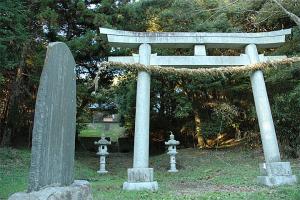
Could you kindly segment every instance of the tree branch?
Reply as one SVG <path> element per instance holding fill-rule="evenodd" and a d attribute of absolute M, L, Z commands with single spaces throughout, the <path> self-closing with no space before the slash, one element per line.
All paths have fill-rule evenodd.
<path fill-rule="evenodd" d="M 295 22 L 300 29 L 300 17 L 299 17 L 296 15 L 290 12 L 285 8 L 283 6 L 278 0 L 271 0 L 278 5 L 282 10 L 284 13 L 288 15 L 291 19 L 291 20 Z"/>

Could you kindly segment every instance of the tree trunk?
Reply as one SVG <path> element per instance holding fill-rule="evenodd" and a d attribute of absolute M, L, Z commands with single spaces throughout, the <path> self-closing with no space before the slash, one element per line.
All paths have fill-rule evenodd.
<path fill-rule="evenodd" d="M 242 139 L 241 135 L 241 131 L 237 128 L 236 127 L 235 138 L 237 140 L 241 140 Z"/>
<path fill-rule="evenodd" d="M 23 70 L 23 69 L 25 65 L 25 56 L 27 52 L 27 47 L 30 46 L 26 43 L 24 43 L 24 45 L 22 49 L 21 57 L 19 65 L 16 70 L 16 76 L 11 88 L 11 90 L 7 109 L 7 113 L 4 128 L 2 140 L 0 146 L 10 146 L 11 144 L 12 138 L 14 134 L 15 130 L 18 125 L 19 107 L 19 102 L 21 98 L 20 98 L 22 91 L 21 86 L 22 88 Z"/>
<path fill-rule="evenodd" d="M 3 100 L 4 102 L 5 100 L 4 108 L 2 113 L 0 113 L 1 118 L 0 119 L 0 146 L 1 144 L 2 138 L 3 138 L 5 133 L 4 133 L 7 115 L 9 102 L 10 94 L 9 90 Z"/>
<path fill-rule="evenodd" d="M 198 147 L 201 148 L 205 147 L 205 140 L 202 133 L 201 128 L 201 121 L 200 116 L 198 110 L 195 109 L 194 112 L 195 128 L 198 144 Z"/>

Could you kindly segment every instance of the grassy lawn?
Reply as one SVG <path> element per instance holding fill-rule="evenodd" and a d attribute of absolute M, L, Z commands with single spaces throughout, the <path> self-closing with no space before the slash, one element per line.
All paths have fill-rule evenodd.
<path fill-rule="evenodd" d="M 19 191 L 25 190 L 27 183 L 29 169 L 30 159 L 30 151 L 28 150 L 20 150 L 12 149 L 0 148 L 0 199 L 7 199 L 8 195 L 14 192 Z"/>
<path fill-rule="evenodd" d="M 90 181 L 93 191 L 94 199 L 98 200 L 115 199 L 157 199 L 161 200 L 168 199 L 244 199 L 262 200 L 264 199 L 279 200 L 283 199 L 292 200 L 300 200 L 300 184 L 293 186 L 286 186 L 271 188 L 260 186 L 256 184 L 256 177 L 258 174 L 258 163 L 263 160 L 262 153 L 257 151 L 244 151 L 240 149 L 226 150 L 217 150 L 180 149 L 177 158 L 179 172 L 175 174 L 171 174 L 167 172 L 169 165 L 169 157 L 165 154 L 150 157 L 150 166 L 154 168 L 155 174 L 155 180 L 158 181 L 159 189 L 157 192 L 149 192 L 145 191 L 137 192 L 122 191 L 122 184 L 127 178 L 127 168 L 132 167 L 132 154 L 122 153 L 112 153 L 107 160 L 107 168 L 110 172 L 105 175 L 100 175 L 96 173 L 98 166 L 98 158 L 94 153 L 84 152 L 80 152 L 76 153 L 76 158 L 75 175 L 76 179 L 84 179 Z M 0 149 L 0 199 L 5 199 L 14 192 L 25 190 L 28 174 L 28 168 L 30 160 L 30 154 L 29 150 Z M 299 175 L 300 173 L 299 159 L 291 161 L 294 174 Z"/>
<path fill-rule="evenodd" d="M 106 136 L 106 137 L 110 137 L 112 141 L 117 141 L 118 138 L 124 134 L 125 130 L 122 126 L 121 128 L 118 123 L 107 124 L 103 123 L 98 123 L 92 124 L 94 123 L 88 123 L 87 125 L 86 123 L 86 128 L 80 131 L 79 137 L 100 137 L 102 134 Z M 107 130 L 106 131 L 105 126 L 109 126 L 109 129 Z"/>

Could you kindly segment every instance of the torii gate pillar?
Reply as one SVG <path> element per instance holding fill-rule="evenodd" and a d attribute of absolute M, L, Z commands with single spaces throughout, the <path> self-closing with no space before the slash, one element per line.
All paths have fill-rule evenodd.
<path fill-rule="evenodd" d="M 141 190 L 145 189 L 150 190 L 158 190 L 158 183 L 155 181 L 153 181 L 153 168 L 149 168 L 149 137 L 150 97 L 150 75 L 148 72 L 140 71 L 137 78 L 136 108 L 135 124 L 134 149 L 133 168 L 128 169 L 128 181 L 123 184 L 123 190 Z M 141 44 L 139 47 L 139 63 L 146 65 L 150 65 L 151 47 L 149 44 Z"/>
<path fill-rule="evenodd" d="M 262 70 L 259 70 L 252 73 L 250 77 L 253 93 L 256 111 L 259 125 L 265 160 L 265 163 L 260 163 L 260 170 L 261 176 L 257 176 L 258 183 L 269 186 L 275 186 L 285 184 L 293 184 L 297 182 L 295 175 L 292 175 L 291 167 L 289 162 L 281 162 L 281 160 L 277 140 L 275 130 L 268 98 L 264 79 Z M 246 53 L 248 56 L 251 64 L 259 63 L 259 55 L 255 44 L 251 44 L 246 46 Z"/>

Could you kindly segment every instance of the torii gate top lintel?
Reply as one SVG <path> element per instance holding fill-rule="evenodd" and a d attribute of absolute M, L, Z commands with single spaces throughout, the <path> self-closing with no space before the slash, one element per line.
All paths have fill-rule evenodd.
<path fill-rule="evenodd" d="M 249 33 L 222 33 L 214 32 L 216 33 L 204 32 L 135 32 L 131 31 L 117 30 L 105 28 L 100 28 L 100 34 L 106 34 L 110 45 L 117 47 L 137 48 L 140 44 L 147 43 L 154 47 L 182 48 L 190 48 L 198 44 L 203 44 L 207 48 L 243 48 L 249 44 L 255 44 L 259 48 L 272 48 L 277 47 L 281 44 L 285 42 L 285 36 L 291 33 L 291 29 L 284 29 L 276 31 L 267 32 Z"/>
<path fill-rule="evenodd" d="M 152 46 L 149 48 L 154 47 L 185 48 L 194 48 L 194 56 L 159 56 L 155 54 L 148 55 L 150 56 L 148 65 L 171 66 L 176 67 L 180 67 L 184 66 L 188 67 L 211 66 L 236 66 L 247 65 L 251 63 L 248 56 L 244 54 L 237 56 L 213 56 L 207 55 L 206 49 L 211 48 L 244 48 L 248 45 L 252 44 L 256 46 L 256 48 L 272 48 L 280 46 L 281 44 L 285 42 L 285 36 L 291 33 L 291 29 L 285 29 L 277 31 L 254 33 L 219 33 L 197 32 L 137 32 L 117 30 L 104 28 L 100 28 L 100 34 L 107 34 L 107 38 L 110 45 L 116 47 L 120 47 L 135 48 L 141 46 L 141 44 L 147 44 Z M 108 61 L 125 63 L 139 63 L 139 54 L 133 54 L 133 56 L 118 56 L 116 57 L 112 56 L 108 58 Z M 285 56 L 269 56 L 259 55 L 259 59 L 261 62 L 265 61 L 280 60 L 286 58 Z"/>

